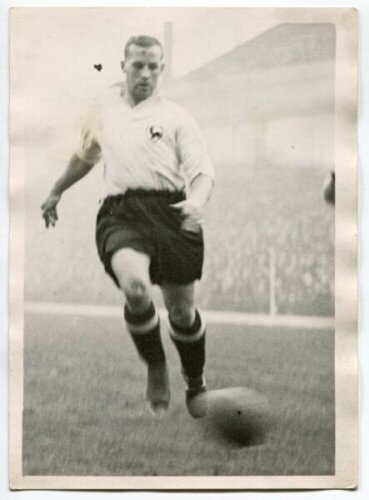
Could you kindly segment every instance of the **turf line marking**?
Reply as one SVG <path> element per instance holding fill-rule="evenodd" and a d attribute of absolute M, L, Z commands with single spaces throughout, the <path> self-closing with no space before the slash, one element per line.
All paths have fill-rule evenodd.
<path fill-rule="evenodd" d="M 225 311 L 213 311 L 207 310 L 202 312 L 205 318 L 208 323 L 216 324 L 266 326 L 275 326 L 296 328 L 319 329 L 334 329 L 334 317 L 310 316 L 275 315 L 244 313 Z M 33 314 L 68 315 L 95 317 L 122 318 L 123 314 L 121 306 L 116 306 L 89 304 L 77 304 L 55 303 L 39 302 L 29 301 L 24 303 L 25 312 Z M 160 317 L 166 318 L 166 310 L 159 309 Z"/>

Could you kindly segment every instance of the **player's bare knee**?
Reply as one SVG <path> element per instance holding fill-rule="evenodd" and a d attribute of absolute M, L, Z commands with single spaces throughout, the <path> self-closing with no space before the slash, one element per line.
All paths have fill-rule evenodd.
<path fill-rule="evenodd" d="M 184 327 L 185 328 L 191 326 L 194 320 L 195 314 L 195 310 L 192 304 L 183 303 L 181 304 L 176 304 L 169 306 L 168 311 L 169 317 L 172 322 L 180 327 Z"/>
<path fill-rule="evenodd" d="M 122 288 L 128 303 L 133 309 L 143 309 L 149 305 L 151 300 L 150 295 L 149 288 L 149 284 L 143 280 L 139 278 L 133 278 L 126 281 L 121 288 Z"/>

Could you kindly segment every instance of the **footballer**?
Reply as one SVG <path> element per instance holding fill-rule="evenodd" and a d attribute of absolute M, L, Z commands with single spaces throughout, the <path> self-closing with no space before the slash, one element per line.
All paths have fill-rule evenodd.
<path fill-rule="evenodd" d="M 129 38 L 124 50 L 124 61 L 120 64 L 126 77 L 123 89 L 112 88 L 109 95 L 94 107 L 83 128 L 79 144 L 64 173 L 56 182 L 41 208 L 46 227 L 54 226 L 57 220 L 57 206 L 65 190 L 84 177 L 102 159 L 104 163 L 104 177 L 105 197 L 97 215 L 96 226 L 96 242 L 98 253 L 106 271 L 123 294 L 125 323 L 139 355 L 147 366 L 147 399 L 153 412 L 168 409 L 170 391 L 166 358 L 161 338 L 159 315 L 152 298 L 152 284 L 159 284 L 168 314 L 170 336 L 178 352 L 182 371 L 186 385 L 186 403 L 191 417 L 200 417 L 203 413 L 193 401 L 207 390 L 204 376 L 205 354 L 205 321 L 195 303 L 195 282 L 201 278 L 204 258 L 204 243 L 202 225 L 205 209 L 213 191 L 214 171 L 198 126 L 190 114 L 180 106 L 162 97 L 158 91 L 159 78 L 164 69 L 163 48 L 158 40 L 147 35 Z"/>

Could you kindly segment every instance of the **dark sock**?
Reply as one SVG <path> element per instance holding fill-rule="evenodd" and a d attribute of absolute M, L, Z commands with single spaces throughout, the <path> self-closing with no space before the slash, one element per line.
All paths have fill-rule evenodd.
<path fill-rule="evenodd" d="M 124 316 L 127 327 L 138 352 L 141 357 L 146 363 L 153 364 L 159 364 L 165 362 L 165 355 L 161 339 L 159 317 L 156 311 L 153 303 L 151 303 L 147 311 L 140 314 L 136 314 L 129 310 L 126 304 L 124 308 Z"/>
<path fill-rule="evenodd" d="M 179 354 L 182 366 L 185 376 L 192 378 L 198 377 L 202 375 L 205 362 L 205 326 L 198 311 L 196 311 L 196 316 L 193 324 L 189 327 L 183 328 L 176 325 L 169 319 L 170 335 L 172 340 L 176 347 Z"/>

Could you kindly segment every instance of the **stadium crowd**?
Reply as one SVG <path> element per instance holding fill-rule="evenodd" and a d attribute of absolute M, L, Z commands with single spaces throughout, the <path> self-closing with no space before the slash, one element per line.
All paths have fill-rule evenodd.
<path fill-rule="evenodd" d="M 221 194 L 223 199 L 214 206 L 212 216 L 208 224 L 208 250 L 206 271 L 201 291 L 201 300 L 205 307 L 268 313 L 270 309 L 270 295 L 271 267 L 274 268 L 275 279 L 274 292 L 277 312 L 283 314 L 310 315 L 334 315 L 334 283 L 333 212 L 322 202 L 320 186 L 322 176 L 308 170 L 300 169 L 301 181 L 291 179 L 285 184 L 278 181 L 270 183 L 271 188 L 265 192 L 265 177 L 270 178 L 271 171 L 254 173 L 251 187 L 247 185 L 247 181 L 239 179 L 237 191 L 231 186 Z M 308 188 L 301 197 L 299 182 Z M 244 186 L 244 197 L 239 195 Z"/>
<path fill-rule="evenodd" d="M 334 315 L 334 211 L 322 200 L 321 185 L 326 173 L 308 168 L 296 167 L 295 171 L 285 168 L 263 168 L 245 173 L 244 167 L 232 166 L 232 177 L 228 176 L 225 170 L 217 166 L 218 177 L 214 198 L 210 203 L 205 223 L 206 241 L 206 255 L 203 279 L 198 290 L 199 302 L 203 309 L 228 310 L 255 313 L 268 313 L 270 309 L 270 282 L 271 250 L 275 253 L 275 298 L 277 313 L 303 315 Z M 60 223 L 46 245 L 41 245 L 44 233 L 34 234 L 35 226 L 27 224 L 25 290 L 26 300 L 111 304 L 119 303 L 119 295 L 107 282 L 108 278 L 98 264 L 94 243 L 94 203 L 87 208 L 83 205 L 79 211 L 74 204 L 83 204 L 78 189 L 71 196 L 69 204 L 64 204 L 60 217 Z M 47 279 L 40 271 L 40 262 L 47 262 Z M 66 210 L 71 210 L 76 215 L 71 219 Z"/>

